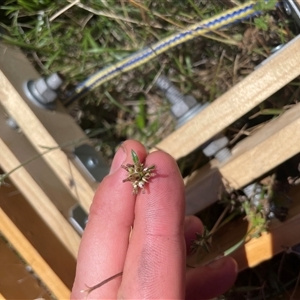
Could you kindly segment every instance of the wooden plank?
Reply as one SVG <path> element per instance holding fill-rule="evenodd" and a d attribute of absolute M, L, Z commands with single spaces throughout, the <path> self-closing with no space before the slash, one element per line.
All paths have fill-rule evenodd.
<path fill-rule="evenodd" d="M 59 277 L 66 286 L 71 289 L 75 277 L 76 259 L 58 238 L 57 233 L 47 226 L 44 221 L 35 210 L 15 187 L 9 180 L 7 183 L 0 188 L 0 206 L 7 216 L 13 221 L 15 225 L 51 268 Z M 61 231 L 64 231 L 64 228 L 60 228 Z"/>
<path fill-rule="evenodd" d="M 69 299 L 70 295 L 70 291 L 53 271 L 40 255 L 28 241 L 11 220 L 7 216 L 0 207 L 0 231 L 5 237 L 13 246 L 14 248 L 31 267 L 38 276 L 45 284 L 54 295 L 59 299 Z"/>
<path fill-rule="evenodd" d="M 162 150 L 172 155 L 176 160 L 188 154 L 213 137 L 259 104 L 271 95 L 295 78 L 300 74 L 300 35 L 289 43 L 280 51 L 267 63 L 258 68 L 243 80 L 217 99 L 200 113 L 162 141 L 155 147 Z"/>
<path fill-rule="evenodd" d="M 77 203 L 75 199 L 56 176 L 54 172 L 49 167 L 45 161 L 40 156 L 29 163 L 23 166 L 33 179 L 39 186 L 59 211 L 63 214 L 65 218 L 69 218 L 69 209 Z M 39 155 L 23 133 L 11 128 L 7 125 L 7 118 L 5 117 L 5 113 L 2 106 L 0 104 L 0 136 L 4 143 L 8 146 L 10 151 L 19 162 L 24 162 Z M 18 180 L 16 183 L 20 192 L 28 198 L 31 198 L 30 192 L 27 188 L 27 185 L 23 186 L 21 181 Z M 0 168 L 1 166 L 1 162 L 7 159 L 5 151 L 0 151 Z M 2 166 L 2 168 L 5 172 L 9 172 L 12 166 L 8 165 L 9 169 L 3 168 L 6 166 Z"/>
<path fill-rule="evenodd" d="M 300 136 L 300 105 L 299 103 L 282 115 L 273 120 L 251 136 L 240 142 L 232 151 L 233 155 L 230 159 L 222 164 L 218 164 L 214 159 L 209 165 L 210 171 L 204 173 L 203 168 L 193 173 L 190 179 L 186 179 L 186 188 L 187 210 L 191 213 L 195 213 L 203 209 L 217 200 L 217 194 L 222 190 L 221 177 L 230 186 L 235 189 L 239 189 L 247 185 L 271 170 L 283 162 L 300 152 Z M 208 182 L 210 187 L 204 190 L 202 186 Z M 208 169 L 208 166 L 203 167 Z"/>
<path fill-rule="evenodd" d="M 236 146 L 233 150 L 233 155 L 229 162 L 219 166 L 220 172 L 225 179 L 233 188 L 238 189 L 257 179 L 283 162 L 300 152 L 300 105 L 298 104 L 266 125 L 252 136 L 249 137 Z"/>
<path fill-rule="evenodd" d="M 269 233 L 263 233 L 261 237 L 252 239 L 244 245 L 239 248 L 230 255 L 237 261 L 239 270 L 240 271 L 250 267 L 254 267 L 263 262 L 270 259 L 277 254 L 285 250 L 285 247 L 292 247 L 300 242 L 300 185 L 292 189 L 287 195 L 293 200 L 287 219 L 283 222 L 274 219 L 270 221 Z M 188 263 L 189 264 L 205 264 L 214 259 L 222 255 L 225 251 L 238 244 L 246 235 L 248 228 L 247 221 L 241 219 L 230 222 L 227 226 L 222 228 L 213 235 L 212 242 L 212 246 L 209 253 L 203 251 L 200 255 L 192 257 Z"/>
<path fill-rule="evenodd" d="M 49 292 L 42 286 L 40 284 L 37 278 L 30 272 L 29 267 L 22 261 L 8 244 L 4 242 L 3 238 L 0 237 L 0 267 L 1 271 L 0 274 L 0 283 L 1 281 L 0 289 L 1 293 L 0 296 L 0 300 L 5 299 L 41 299 L 49 300 L 52 298 Z"/>
<path fill-rule="evenodd" d="M 186 178 L 184 180 L 186 187 L 185 189 L 186 205 L 185 211 L 186 215 L 190 215 L 195 214 L 208 206 L 216 201 L 223 189 L 223 184 L 222 177 L 220 173 L 218 168 L 219 164 L 215 159 L 203 167 Z"/>
<path fill-rule="evenodd" d="M 300 224 L 300 187 L 296 187 L 288 194 L 293 200 L 293 204 L 290 208 L 288 218 L 283 222 L 274 219 L 271 223 L 269 232 L 264 234 L 259 238 L 253 239 L 235 252 L 232 255 L 237 261 L 239 265 L 239 271 L 249 267 L 254 267 L 260 263 L 271 258 L 277 254 L 285 250 L 285 247 L 292 247 L 300 242 L 300 230 L 299 232 Z"/>
<path fill-rule="evenodd" d="M 56 111 L 48 111 L 37 107 L 27 100 L 23 90 L 23 86 L 26 80 L 39 78 L 39 75 L 30 64 L 27 59 L 19 50 L 0 43 L 0 102 L 8 113 L 18 124 L 38 153 L 42 153 L 46 150 L 42 147 L 57 148 L 67 141 L 75 141 L 86 137 L 80 128 L 77 126 L 72 118 L 66 114 L 62 106 L 58 104 Z M 90 182 L 88 182 L 86 177 L 77 169 L 72 161 L 67 156 L 63 150 L 58 149 L 50 152 L 42 157 L 44 159 L 64 185 L 70 192 L 81 204 L 84 209 L 88 212 L 94 193 L 95 186 Z M 63 148 L 67 151 L 72 151 L 73 145 Z M 71 180 L 76 184 L 70 185 Z"/>
<path fill-rule="evenodd" d="M 11 179 L 15 182 L 16 186 L 22 190 L 25 196 L 35 210 L 52 230 L 65 247 L 66 247 L 75 258 L 77 255 L 80 239 L 78 235 L 73 228 L 61 214 L 43 191 L 32 178 L 25 168 L 21 168 L 11 174 Z M 13 154 L 5 143 L 0 139 L 1 158 L 0 163 L 4 170 L 9 170 L 13 169 L 21 164 Z"/>

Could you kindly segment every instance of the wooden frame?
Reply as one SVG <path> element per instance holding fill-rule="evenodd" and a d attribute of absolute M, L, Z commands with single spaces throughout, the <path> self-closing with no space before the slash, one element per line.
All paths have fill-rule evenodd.
<path fill-rule="evenodd" d="M 300 139 L 300 104 L 296 104 L 295 106 L 280 116 L 270 122 L 251 136 L 239 143 L 236 147 L 232 149 L 232 157 L 227 161 L 221 164 L 215 161 L 211 162 L 206 166 L 198 171 L 194 172 L 191 177 L 186 179 L 186 187 L 187 209 L 188 213 L 195 213 L 203 209 L 217 200 L 218 194 L 222 189 L 223 184 L 222 177 L 227 185 L 235 189 L 240 189 L 250 183 L 259 178 L 282 163 L 300 152 L 300 143 L 294 142 Z M 208 185 L 210 187 L 199 189 L 199 186 L 203 187 Z M 198 198 L 201 194 L 201 199 Z"/>
<path fill-rule="evenodd" d="M 261 237 L 252 239 L 248 242 L 229 255 L 236 259 L 240 271 L 250 267 L 254 267 L 260 263 L 271 258 L 275 255 L 300 242 L 300 233 L 299 229 L 300 225 L 300 186 L 292 188 L 288 195 L 293 201 L 287 218 L 283 223 L 276 219 L 271 221 L 269 231 L 268 233 L 263 233 Z M 230 248 L 238 244 L 245 236 L 248 229 L 247 222 L 244 220 L 239 219 L 229 224 L 215 233 L 212 242 L 212 248 L 209 254 L 206 253 L 204 258 L 193 258 L 190 263 L 199 263 L 204 264 L 221 255 Z"/>
<path fill-rule="evenodd" d="M 22 254 L 22 256 L 31 267 L 39 276 L 40 278 L 55 296 L 59 299 L 69 299 L 70 295 L 70 291 L 60 279 L 52 270 L 47 264 L 36 250 L 16 227 L 14 223 L 9 219 L 2 209 L 0 209 L 0 231 L 5 232 L 5 236 L 14 246 L 16 251 Z"/>
<path fill-rule="evenodd" d="M 69 216 L 69 209 L 78 201 L 87 213 L 97 184 L 89 179 L 81 169 L 77 167 L 72 156 L 73 144 L 68 141 L 88 140 L 86 136 L 60 104 L 56 112 L 52 112 L 36 107 L 25 98 L 23 90 L 24 79 L 34 79 L 39 76 L 20 50 L 0 43 L 0 106 L 0 166 L 4 172 L 9 172 L 30 158 L 41 156 L 35 160 L 12 173 L 10 177 L 16 187 L 9 181 L 0 190 L 1 213 L 0 228 L 1 234 L 8 240 L 12 246 L 33 269 L 38 276 L 58 299 L 69 298 L 70 292 L 74 278 L 76 258 L 80 241 L 80 237 L 67 220 Z M 8 117 L 13 117 L 21 129 L 17 131 L 7 127 L 6 121 Z M 1 291 L 9 299 L 14 298 L 3 286 Z M 42 155 L 45 150 L 43 146 L 55 148 L 47 154 Z M 62 144 L 68 144 L 62 149 L 58 146 Z M 14 71 L 20 68 L 19 72 Z M 19 192 L 24 195 L 26 199 Z"/>
<path fill-rule="evenodd" d="M 56 111 L 52 112 L 37 107 L 26 98 L 23 89 L 25 79 L 35 79 L 39 76 L 19 49 L 0 43 L 0 166 L 4 172 L 9 172 L 27 159 L 40 155 L 39 159 L 15 171 L 10 177 L 12 183 L 0 189 L 0 232 L 10 242 L 12 246 L 33 269 L 38 276 L 58 299 L 68 298 L 75 269 L 75 260 L 80 238 L 67 220 L 69 207 L 78 202 L 88 212 L 96 186 L 76 164 L 72 156 L 74 144 L 66 142 L 84 140 L 86 136 L 59 103 Z M 300 74 L 300 37 L 297 37 L 275 56 L 214 102 L 197 116 L 157 145 L 157 148 L 164 150 L 177 159 L 186 155 L 214 136 Z M 200 193 L 197 187 L 206 181 L 206 187 L 200 195 L 211 194 L 212 189 L 218 192 L 222 184 L 221 177 L 233 188 L 241 188 L 261 176 L 300 151 L 299 145 L 294 140 L 299 140 L 300 110 L 299 103 L 291 109 L 239 144 L 233 150 L 233 157 L 228 161 L 221 165 L 214 161 L 195 173 L 186 181 L 187 195 L 193 194 L 190 199 L 196 206 L 191 209 L 199 209 L 199 199 L 194 198 Z M 240 269 L 255 265 L 261 261 L 269 258 L 283 249 L 281 245 L 290 246 L 300 241 L 297 231 L 299 224 L 300 206 L 295 205 L 286 223 L 273 222 L 270 233 L 264 234 L 261 238 L 250 242 L 233 254 L 240 264 Z M 51 246 L 59 248 L 71 273 L 66 274 L 41 243 L 41 235 L 46 235 L 51 241 Z M 10 197 L 17 189 L 20 193 L 18 205 L 23 208 L 24 214 L 18 214 Z M 12 117 L 20 127 L 20 132 L 14 131 L 5 125 L 7 116 Z M 299 188 L 292 191 L 292 197 L 299 199 L 300 195 Z M 0 290 L 0 297 L 9 298 L 9 295 Z M 54 149 L 44 155 L 45 147 Z M 244 227 L 239 225 L 239 233 L 243 234 Z M 295 229 L 292 233 L 286 234 L 288 228 Z M 217 197 L 211 196 L 207 205 Z M 220 253 L 220 246 L 212 256 Z M 236 235 L 232 235 L 232 239 L 241 238 Z M 228 235 L 222 234 L 229 243 Z M 28 214 L 31 222 L 25 221 Z"/>
<path fill-rule="evenodd" d="M 156 148 L 167 152 L 176 159 L 183 157 L 203 144 L 255 107 L 271 95 L 291 81 L 299 75 L 300 55 L 300 35 L 289 43 L 274 56 L 223 95 L 217 99 L 206 108 L 199 114 L 175 131 L 162 141 L 157 144 Z"/>
<path fill-rule="evenodd" d="M 91 184 L 83 175 L 74 164 L 74 162 L 66 155 L 66 151 L 72 153 L 72 145 L 66 146 L 63 150 L 59 147 L 67 142 L 88 139 L 83 132 L 66 112 L 62 106 L 58 104 L 55 112 L 50 111 L 37 107 L 27 99 L 24 90 L 24 84 L 29 80 L 37 79 L 39 75 L 19 49 L 0 43 L 0 64 L 1 68 L 0 75 L 0 102 L 7 113 L 9 117 L 13 118 L 32 145 L 38 154 L 43 154 L 45 151 L 45 147 L 56 149 L 42 156 L 44 160 L 52 170 L 64 186 L 81 205 L 88 212 L 94 193 L 94 189 Z M 70 180 L 74 182 L 75 186 L 70 184 Z"/>

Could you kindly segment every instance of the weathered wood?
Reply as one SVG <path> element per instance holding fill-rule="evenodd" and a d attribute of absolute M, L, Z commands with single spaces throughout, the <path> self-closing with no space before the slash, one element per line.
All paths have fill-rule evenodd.
<path fill-rule="evenodd" d="M 48 111 L 35 106 L 25 96 L 23 88 L 26 80 L 37 79 L 39 75 L 19 49 L 0 43 L 0 102 L 3 106 L 8 114 L 15 120 L 38 153 L 43 153 L 46 149 L 44 147 L 56 149 L 43 156 L 44 159 L 56 175 L 79 203 L 88 212 L 94 193 L 94 187 L 92 183 L 87 180 L 75 166 L 73 162 L 59 146 L 69 141 L 74 141 L 86 138 L 85 134 L 68 114 L 66 114 L 62 106 L 58 104 L 56 111 Z M 71 144 L 63 150 L 72 152 L 74 146 Z M 74 182 L 73 186 L 70 182 Z"/>
<path fill-rule="evenodd" d="M 62 241 L 61 242 L 57 236 L 66 234 L 66 229 L 58 224 L 57 228 L 65 233 L 61 234 L 56 232 L 44 222 L 43 214 L 41 218 L 40 215 L 28 202 L 23 196 L 9 180 L 7 180 L 5 185 L 1 186 L 0 191 L 0 206 L 7 216 L 13 221 L 15 225 L 51 268 L 69 289 L 72 287 L 75 278 L 76 258 L 76 253 L 72 254 Z"/>
<path fill-rule="evenodd" d="M 4 212 L 0 207 L 0 231 L 11 244 L 14 248 L 22 257 L 26 262 L 34 271 L 43 282 L 55 296 L 59 299 L 69 299 L 70 295 L 70 291 L 53 271 L 36 250 L 28 241 L 6 214 Z"/>
<path fill-rule="evenodd" d="M 10 128 L 7 124 L 7 118 L 2 106 L 0 104 L 0 137 L 9 148 L 10 152 L 14 155 L 17 160 L 22 163 L 27 161 L 33 159 L 31 162 L 23 166 L 25 169 L 57 208 L 65 217 L 68 217 L 69 208 L 73 206 L 77 203 L 75 199 L 56 176 L 54 172 L 49 167 L 45 161 L 39 155 L 30 142 L 29 142 L 24 134 L 18 130 Z M 26 195 L 26 197 L 30 197 L 26 186 L 22 187 L 22 184 L 18 183 L 19 191 Z M 1 166 L 1 161 L 6 161 L 6 153 L 0 150 L 0 168 Z M 12 169 L 4 169 L 5 172 L 9 172 Z"/>
<path fill-rule="evenodd" d="M 252 239 L 232 253 L 231 256 L 236 259 L 240 271 L 250 267 L 254 267 L 260 263 L 270 259 L 277 254 L 285 250 L 286 248 L 294 246 L 300 242 L 300 186 L 292 188 L 288 195 L 293 201 L 287 218 L 283 223 L 275 219 L 271 220 L 268 233 L 263 233 L 261 237 Z M 209 253 L 202 251 L 203 253 L 197 257 L 193 257 L 189 263 L 196 263 L 204 264 L 223 255 L 225 251 L 236 245 L 244 239 L 248 230 L 247 220 L 239 219 L 228 224 L 213 235 L 211 249 Z"/>
<path fill-rule="evenodd" d="M 1 281 L 0 290 L 0 300 L 5 299 L 41 299 L 50 300 L 51 298 L 49 292 L 39 284 L 38 280 L 30 271 L 26 265 L 8 245 L 1 237 L 0 240 L 0 271 L 0 283 Z"/>
<path fill-rule="evenodd" d="M 218 166 L 219 165 L 217 161 L 213 160 L 197 171 L 196 171 L 188 177 L 184 179 L 185 185 L 186 208 L 185 211 L 186 215 L 191 215 L 197 213 L 216 201 L 223 190 L 223 186 L 222 177 L 219 171 Z"/>
<path fill-rule="evenodd" d="M 300 35 L 289 43 L 268 62 L 257 69 L 227 92 L 217 99 L 200 113 L 162 141 L 157 144 L 156 148 L 164 150 L 170 154 L 176 159 L 183 157 L 213 137 L 259 104 L 267 98 L 299 75 L 300 71 L 299 67 L 300 63 Z"/>
<path fill-rule="evenodd" d="M 193 174 L 191 180 L 187 179 L 186 188 L 187 207 L 193 207 L 193 211 L 189 211 L 194 213 L 204 208 L 218 199 L 206 196 L 209 192 L 215 194 L 222 190 L 221 177 L 230 186 L 235 189 L 240 189 L 271 170 L 283 162 L 300 152 L 300 129 L 300 105 L 299 103 L 282 115 L 271 121 L 262 128 L 249 137 L 240 142 L 232 151 L 233 155 L 229 160 L 219 165 L 214 161 L 210 163 L 212 166 L 210 172 L 205 172 L 201 169 Z M 209 189 L 200 192 L 200 186 L 206 182 L 210 183 Z"/>
<path fill-rule="evenodd" d="M 76 257 L 77 255 L 80 239 L 78 235 L 66 219 L 62 215 L 43 191 L 26 170 L 26 169 L 22 167 L 11 174 L 10 178 L 14 181 L 15 185 L 20 189 L 28 201 L 49 227 L 54 232 L 57 237 L 73 256 Z M 0 164 L 3 169 L 8 171 L 20 165 L 21 163 L 13 154 L 5 143 L 4 143 L 0 137 Z"/>
<path fill-rule="evenodd" d="M 300 152 L 300 105 L 298 104 L 266 125 L 260 130 L 237 145 L 233 150 L 233 156 L 228 162 L 220 166 L 220 172 L 229 184 L 234 188 L 239 188 L 244 186 L 263 175 L 288 159 Z"/>

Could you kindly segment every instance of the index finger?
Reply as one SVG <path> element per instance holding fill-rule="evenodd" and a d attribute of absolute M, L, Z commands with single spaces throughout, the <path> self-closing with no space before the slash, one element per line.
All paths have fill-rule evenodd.
<path fill-rule="evenodd" d="M 146 159 L 145 166 L 156 165 L 156 174 L 150 181 L 146 188 L 146 193 L 139 192 L 136 202 L 135 209 L 135 218 L 131 237 L 125 263 L 122 282 L 118 296 L 118 299 L 183 299 L 185 290 L 185 251 L 184 230 L 183 226 L 184 220 L 184 188 L 183 181 L 175 161 L 171 156 L 161 151 L 157 151 L 148 155 Z"/>
<path fill-rule="evenodd" d="M 116 154 L 112 164 L 111 173 L 102 181 L 97 190 L 90 210 L 89 219 L 81 241 L 77 264 L 76 275 L 72 293 L 72 299 L 86 299 L 86 293 L 80 292 L 88 287 L 96 285 L 109 277 L 121 272 L 123 268 L 128 246 L 129 237 L 134 218 L 134 211 L 136 196 L 132 194 L 132 185 L 121 181 L 127 176 L 126 170 L 120 167 L 123 164 L 132 163 L 131 149 L 133 149 L 143 161 L 146 156 L 146 151 L 143 145 L 133 140 L 124 142 Z M 94 299 L 116 299 L 117 290 L 119 288 L 121 277 L 111 281 L 100 288 L 92 291 L 90 297 Z"/>

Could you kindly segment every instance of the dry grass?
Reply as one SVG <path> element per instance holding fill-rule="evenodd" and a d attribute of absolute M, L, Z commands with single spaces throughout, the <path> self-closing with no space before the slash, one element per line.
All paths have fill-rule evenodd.
<path fill-rule="evenodd" d="M 287 20 L 279 8 L 255 20 L 251 20 L 196 39 L 171 50 L 139 68 L 122 75 L 101 86 L 86 97 L 68 108 L 80 126 L 90 134 L 100 132 L 93 137 L 95 144 L 109 161 L 112 157 L 120 141 L 131 138 L 139 140 L 150 148 L 174 130 L 175 122 L 169 111 L 170 107 L 163 95 L 154 85 L 155 78 L 161 74 L 166 75 L 178 88 L 182 93 L 193 95 L 199 103 L 212 102 L 254 70 L 261 61 L 268 57 L 275 46 L 285 43 L 297 33 L 292 23 Z M 184 27 L 195 23 L 236 5 L 236 1 L 229 0 L 217 1 L 149 1 L 126 0 L 80 1 L 38 1 L 20 0 L 6 2 L 0 6 L 0 15 L 6 32 L 2 37 L 8 42 L 22 47 L 42 75 L 48 75 L 54 72 L 59 72 L 66 78 L 61 97 L 65 98 L 75 85 L 98 70 L 123 58 Z M 260 106 L 230 126 L 225 133 L 230 137 L 232 145 L 251 133 L 259 126 L 298 101 L 299 89 L 299 79 L 289 86 L 278 92 Z M 283 285 L 275 289 L 278 295 L 287 288 L 287 284 L 268 277 L 262 281 L 256 270 L 244 280 L 243 273 L 239 279 L 237 288 L 221 299 L 275 299 L 270 290 L 273 284 Z M 187 175 L 206 162 L 199 150 L 178 162 L 183 175 Z M 220 213 L 209 212 L 208 219 L 217 219 Z M 290 282 L 296 282 L 298 274 L 294 274 Z M 273 278 L 276 271 L 270 271 Z M 265 283 L 269 279 L 270 286 Z"/>

